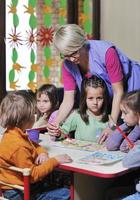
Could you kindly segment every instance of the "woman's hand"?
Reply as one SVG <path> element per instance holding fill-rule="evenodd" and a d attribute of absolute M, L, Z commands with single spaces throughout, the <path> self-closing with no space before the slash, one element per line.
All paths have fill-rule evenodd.
<path fill-rule="evenodd" d="M 108 137 L 112 132 L 112 131 L 108 126 L 102 133 L 98 141 L 99 144 L 103 144 L 103 143 Z"/>
<path fill-rule="evenodd" d="M 48 123 L 47 126 L 47 128 L 49 135 L 57 137 L 60 136 L 61 132 L 60 134 L 60 129 L 58 124 L 54 122 L 50 123 Z"/>
<path fill-rule="evenodd" d="M 38 165 L 43 163 L 49 159 L 49 157 L 46 153 L 43 153 L 39 154 L 35 161 L 35 165 L 36 163 Z"/>
<path fill-rule="evenodd" d="M 72 160 L 70 156 L 66 154 L 61 154 L 63 155 L 59 155 L 55 156 L 55 158 L 60 164 L 63 163 L 68 163 L 72 162 Z"/>

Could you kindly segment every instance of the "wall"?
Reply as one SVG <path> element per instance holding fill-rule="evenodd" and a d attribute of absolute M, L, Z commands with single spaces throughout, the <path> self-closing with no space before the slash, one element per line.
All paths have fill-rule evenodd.
<path fill-rule="evenodd" d="M 140 4 L 140 0 L 101 0 L 101 23 L 100 27 L 101 35 L 101 39 L 111 41 L 116 44 L 119 48 L 131 58 L 140 61 L 140 10 L 139 12 Z"/>

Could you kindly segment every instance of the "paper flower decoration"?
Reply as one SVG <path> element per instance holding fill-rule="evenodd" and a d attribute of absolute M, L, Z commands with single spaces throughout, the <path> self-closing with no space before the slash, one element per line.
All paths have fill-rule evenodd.
<path fill-rule="evenodd" d="M 54 30 L 51 26 L 51 28 L 43 27 L 41 27 L 39 33 L 38 34 L 39 38 L 38 41 L 42 44 L 40 45 L 45 46 L 50 45 L 50 43 L 51 43 L 53 39 Z"/>
<path fill-rule="evenodd" d="M 37 39 L 37 32 L 33 32 L 33 30 L 28 30 L 30 31 L 26 31 L 27 35 L 26 40 L 24 41 L 26 41 L 25 45 L 26 45 L 30 48 L 34 47 L 35 43 L 36 45 Z"/>
<path fill-rule="evenodd" d="M 22 45 L 22 41 L 21 43 L 22 39 L 20 39 L 21 37 L 20 33 L 16 33 L 16 29 L 15 29 L 11 31 L 13 32 L 12 33 L 8 35 L 11 37 L 6 38 L 9 40 L 9 44 L 10 42 L 12 47 L 13 47 L 17 46 L 18 48 L 18 45 Z"/>

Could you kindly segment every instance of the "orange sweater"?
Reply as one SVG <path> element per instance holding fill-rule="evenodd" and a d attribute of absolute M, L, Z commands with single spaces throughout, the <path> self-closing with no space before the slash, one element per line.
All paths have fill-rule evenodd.
<path fill-rule="evenodd" d="M 14 130 L 8 130 L 8 131 L 4 133 L 3 137 L 0 143 L 0 166 L 13 166 L 21 168 L 30 168 L 31 170 L 31 179 L 30 179 L 32 183 L 40 180 L 44 177 L 49 173 L 53 171 L 53 170 L 58 164 L 57 160 L 55 158 L 51 158 L 46 161 L 42 164 L 41 165 L 37 165 L 36 166 L 35 161 L 37 157 L 40 153 L 47 153 L 47 152 L 44 148 L 39 145 L 35 143 L 30 141 L 27 134 L 22 132 L 20 129 L 16 128 L 12 129 Z M 0 168 L 0 180 L 13 184 L 23 185 L 23 178 L 21 174 L 21 173 L 11 171 Z M 6 186 L 1 186 L 1 188 L 6 189 L 10 188 Z"/>

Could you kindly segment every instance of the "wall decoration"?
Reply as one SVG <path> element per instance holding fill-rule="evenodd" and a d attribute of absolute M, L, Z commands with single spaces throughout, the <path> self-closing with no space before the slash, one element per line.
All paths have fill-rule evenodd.
<path fill-rule="evenodd" d="M 79 19 L 79 24 L 82 28 L 83 27 L 84 30 L 87 35 L 88 40 L 89 39 L 92 39 L 93 37 L 92 28 L 92 24 L 93 20 L 92 18 L 93 10 L 92 11 L 93 6 L 92 3 L 93 5 L 93 1 L 85 0 L 79 0 L 79 15 L 78 13 Z"/>
<path fill-rule="evenodd" d="M 11 49 L 12 47 L 11 55 L 11 59 L 12 63 L 11 64 L 11 68 L 9 72 L 9 80 L 10 88 L 15 90 L 21 87 L 18 84 L 19 79 L 20 77 L 20 73 L 22 68 L 21 64 L 18 63 L 18 53 L 17 48 L 21 45 L 22 45 L 21 33 L 17 31 L 19 23 L 19 18 L 17 14 L 17 10 L 18 0 L 12 0 L 9 6 L 8 5 L 9 11 L 9 12 L 12 16 L 13 20 L 12 21 L 12 28 L 11 33 L 8 33 L 8 38 L 7 38 L 9 42 Z"/>
<path fill-rule="evenodd" d="M 6 10 L 6 74 L 6 90 L 15 90 L 20 89 L 22 90 L 29 89 L 35 92 L 37 88 L 41 85 L 45 83 L 52 83 L 58 87 L 61 87 L 62 85 L 61 71 L 62 61 L 59 56 L 59 52 L 54 49 L 52 43 L 53 39 L 53 35 L 56 30 L 58 26 L 69 23 L 70 13 L 68 13 L 68 4 L 70 4 L 70 0 L 26 0 L 22 1 L 16 0 L 5 0 Z M 91 39 L 93 37 L 92 30 L 93 1 L 83 0 L 78 0 L 77 3 L 73 0 L 74 9 L 76 9 L 76 3 L 78 7 L 77 17 L 78 16 L 78 24 L 84 29 L 87 35 L 87 38 Z M 75 10 L 73 10 L 73 14 L 75 13 Z M 74 21 L 70 23 L 75 23 Z"/>

